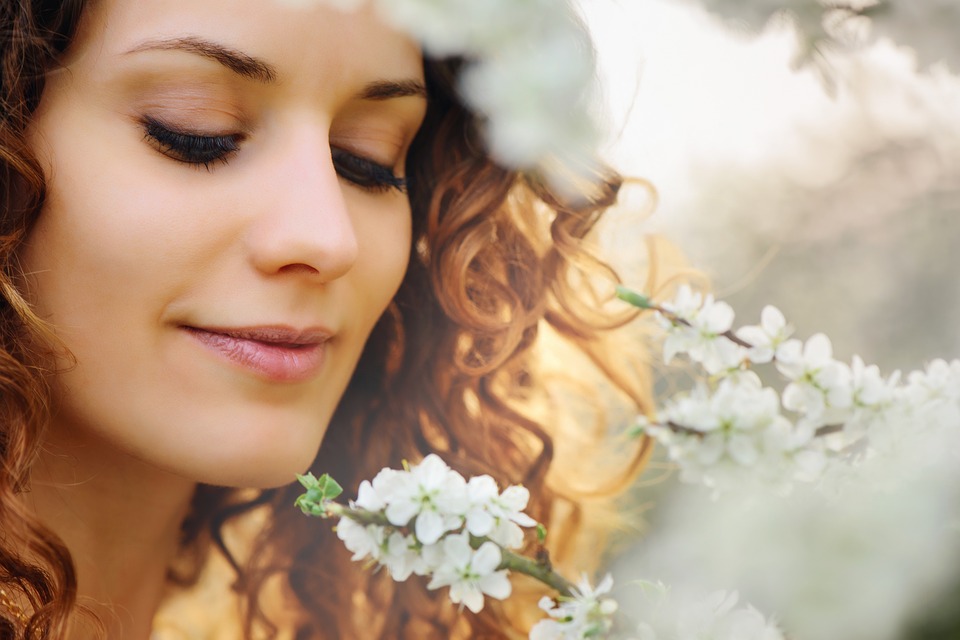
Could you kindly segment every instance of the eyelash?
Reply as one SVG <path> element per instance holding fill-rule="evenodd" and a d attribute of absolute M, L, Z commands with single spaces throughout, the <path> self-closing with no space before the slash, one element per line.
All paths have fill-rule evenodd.
<path fill-rule="evenodd" d="M 143 119 L 144 136 L 158 146 L 160 152 L 177 161 L 211 170 L 212 165 L 217 162 L 227 163 L 231 155 L 239 150 L 239 146 L 245 137 L 241 134 L 211 136 L 175 130 L 150 117 Z M 333 148 L 331 152 L 334 165 L 339 176 L 363 190 L 374 193 L 383 193 L 394 189 L 401 192 L 406 192 L 406 179 L 395 175 L 392 169 L 373 161 L 338 148 Z"/>

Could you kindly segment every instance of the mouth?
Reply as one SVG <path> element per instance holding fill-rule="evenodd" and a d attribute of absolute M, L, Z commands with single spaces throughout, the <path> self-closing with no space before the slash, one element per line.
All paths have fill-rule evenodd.
<path fill-rule="evenodd" d="M 302 382 L 315 376 L 325 363 L 326 343 L 333 337 L 330 332 L 318 328 L 298 329 L 282 326 L 267 326 L 234 328 L 212 327 L 199 327 L 183 325 L 182 329 L 202 346 L 229 363 L 257 376 L 272 382 Z"/>

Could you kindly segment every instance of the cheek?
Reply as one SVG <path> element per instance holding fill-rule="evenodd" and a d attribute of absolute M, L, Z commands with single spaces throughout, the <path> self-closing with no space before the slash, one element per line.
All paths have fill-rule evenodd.
<path fill-rule="evenodd" d="M 87 157 L 79 151 L 83 144 L 57 144 L 56 167 L 48 181 L 48 196 L 41 214 L 27 239 L 21 257 L 37 311 L 53 324 L 57 333 L 78 359 L 87 364 L 93 376 L 95 362 L 107 369 L 112 362 L 133 366 L 133 346 L 146 347 L 155 338 L 148 331 L 158 325 L 166 305 L 189 289 L 206 259 L 222 250 L 225 231 L 214 228 L 208 216 L 205 228 L 196 221 L 205 219 L 186 208 L 182 196 L 155 172 L 147 169 L 138 154 L 128 154 L 122 145 L 107 152 L 108 145 Z M 194 208 L 202 208 L 203 202 L 193 202 Z"/>
<path fill-rule="evenodd" d="M 405 203 L 389 212 L 376 208 L 361 208 L 359 215 L 355 216 L 355 228 L 362 251 L 356 270 L 358 292 L 366 309 L 367 331 L 372 328 L 396 293 L 404 277 L 409 262 L 412 229 L 409 206 Z"/>
<path fill-rule="evenodd" d="M 219 236 L 197 224 L 203 218 L 191 214 L 190 208 L 204 209 L 204 202 L 185 202 L 182 191 L 165 173 L 156 171 L 155 159 L 144 153 L 143 144 L 136 132 L 105 127 L 101 119 L 78 108 L 74 110 L 61 109 L 38 124 L 44 133 L 42 151 L 48 165 L 48 199 L 24 250 L 25 269 L 34 274 L 43 291 L 39 301 L 41 307 L 53 299 L 61 302 L 74 320 L 92 315 L 132 313 L 147 296 L 156 296 L 165 283 L 175 281 L 178 270 L 195 258 L 200 243 L 209 243 Z"/>

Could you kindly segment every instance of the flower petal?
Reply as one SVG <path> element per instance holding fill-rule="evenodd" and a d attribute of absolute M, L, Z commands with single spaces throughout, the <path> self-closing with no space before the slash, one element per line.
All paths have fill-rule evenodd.
<path fill-rule="evenodd" d="M 416 516 L 420 508 L 417 504 L 409 500 L 404 500 L 391 503 L 386 507 L 385 514 L 390 523 L 396 526 L 407 526 L 413 517 Z"/>
<path fill-rule="evenodd" d="M 489 596 L 499 600 L 503 600 L 509 597 L 512 592 L 512 586 L 508 578 L 508 572 L 504 570 L 488 575 L 482 577 L 478 582 L 478 586 L 481 591 Z"/>
<path fill-rule="evenodd" d="M 484 510 L 475 508 L 468 512 L 466 518 L 466 526 L 468 531 L 475 536 L 485 536 L 493 529 L 494 523 L 494 517 L 488 512 Z"/>
<path fill-rule="evenodd" d="M 436 542 L 444 532 L 443 519 L 439 514 L 433 511 L 423 511 L 417 517 L 415 525 L 415 533 L 418 540 L 425 544 L 431 544 Z"/>
<path fill-rule="evenodd" d="M 497 569 L 502 559 L 502 555 L 499 547 L 495 544 L 491 542 L 484 542 L 475 553 L 470 563 L 472 568 L 477 574 L 484 575 L 492 574 Z"/>

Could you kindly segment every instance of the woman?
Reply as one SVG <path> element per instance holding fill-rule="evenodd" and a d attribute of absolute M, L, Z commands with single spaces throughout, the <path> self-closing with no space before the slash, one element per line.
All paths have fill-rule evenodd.
<path fill-rule="evenodd" d="M 536 498 L 530 512 L 539 520 L 571 523 L 561 541 L 573 539 L 578 503 L 546 484 L 554 446 L 549 427 L 528 409 L 546 393 L 532 361 L 539 329 L 547 324 L 579 346 L 613 376 L 590 316 L 584 273 L 605 272 L 581 243 L 620 184 L 611 178 L 600 195 L 574 205 L 484 156 L 475 121 L 451 92 L 457 62 L 423 62 L 417 45 L 366 10 L 355 13 L 253 0 L 48 2 L 2 1 L 2 118 L 3 410 L 0 485 L 1 637 L 148 638 L 156 612 L 178 586 L 191 585 L 219 550 L 231 561 L 248 636 L 295 630 L 297 637 L 500 637 L 515 624 L 496 606 L 468 618 L 416 583 L 397 588 L 352 566 L 326 524 L 308 521 L 293 508 L 293 475 L 308 468 L 330 473 L 350 488 L 384 467 L 436 451 L 463 473 L 491 472 L 503 482 L 526 484 Z M 625 377 L 614 380 L 639 405 L 643 393 Z"/>

